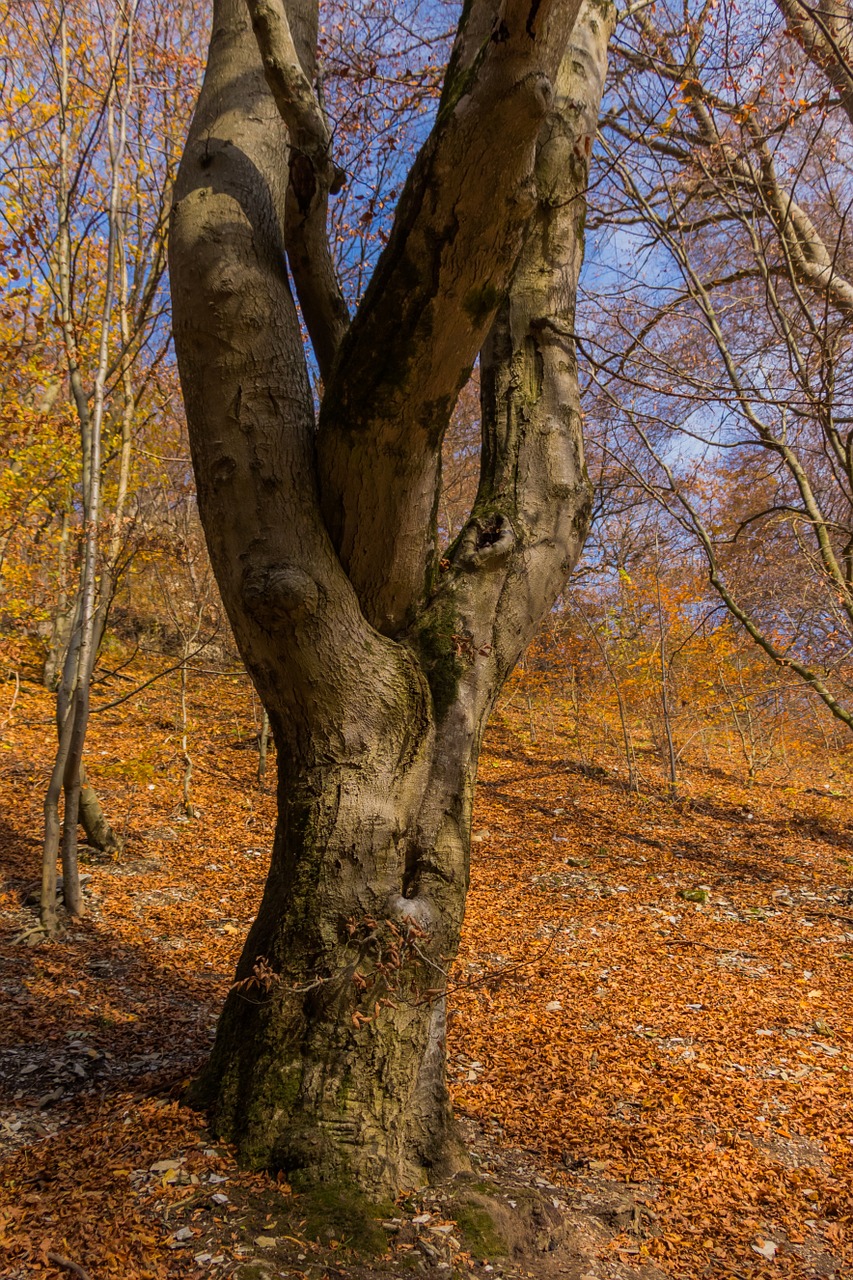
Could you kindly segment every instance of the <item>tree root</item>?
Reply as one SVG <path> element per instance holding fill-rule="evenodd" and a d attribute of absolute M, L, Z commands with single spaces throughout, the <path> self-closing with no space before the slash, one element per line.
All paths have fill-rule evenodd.
<path fill-rule="evenodd" d="M 79 1278 L 77 1280 L 92 1280 L 90 1274 L 80 1265 L 60 1255 L 49 1252 L 46 1255 L 47 1260 L 55 1266 L 68 1271 Z"/>
<path fill-rule="evenodd" d="M 18 945 L 23 943 L 35 934 L 40 933 L 47 935 L 47 931 L 41 923 L 39 923 L 27 929 L 26 929 L 12 939 L 12 945 Z"/>

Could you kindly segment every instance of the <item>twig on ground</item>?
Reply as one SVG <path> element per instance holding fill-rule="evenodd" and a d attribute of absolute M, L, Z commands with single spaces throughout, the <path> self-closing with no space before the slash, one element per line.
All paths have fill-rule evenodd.
<path fill-rule="evenodd" d="M 802 914 L 808 916 L 820 918 L 827 918 L 839 921 L 853 925 L 853 917 L 832 911 L 803 910 Z"/>
<path fill-rule="evenodd" d="M 40 922 L 34 926 L 25 930 L 17 935 L 12 940 L 12 945 L 16 945 L 22 943 L 32 936 L 38 933 L 45 933 L 45 929 Z"/>
<path fill-rule="evenodd" d="M 205 1188 L 181 1200 L 165 1205 L 163 1211 L 163 1218 L 167 1218 L 170 1213 L 174 1211 L 203 1201 L 211 1196 L 209 1188 Z"/>
<path fill-rule="evenodd" d="M 64 1256 L 48 1252 L 46 1255 L 47 1260 L 57 1267 L 69 1271 L 81 1280 L 92 1280 L 91 1276 L 83 1267 Z"/>
<path fill-rule="evenodd" d="M 758 959 L 758 957 L 748 953 L 737 951 L 737 949 L 730 947 L 716 947 L 699 940 L 685 938 L 681 934 L 661 939 L 665 945 L 683 945 L 700 947 L 722 955 L 729 954 L 737 954 L 746 959 Z"/>

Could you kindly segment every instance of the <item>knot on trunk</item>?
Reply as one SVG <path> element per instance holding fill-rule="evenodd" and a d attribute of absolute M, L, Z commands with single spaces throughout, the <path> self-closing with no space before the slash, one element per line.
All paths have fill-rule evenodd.
<path fill-rule="evenodd" d="M 500 566 L 515 546 L 515 535 L 509 520 L 501 514 L 496 513 L 486 517 L 472 518 L 462 535 L 455 559 L 456 565 L 463 570 L 474 571 L 483 568 L 496 568 Z"/>
<path fill-rule="evenodd" d="M 552 107 L 554 100 L 554 87 L 549 77 L 543 71 L 535 71 L 525 75 L 519 86 L 521 97 L 520 107 L 529 109 L 532 118 L 544 118 Z"/>
<path fill-rule="evenodd" d="M 252 565 L 245 571 L 242 588 L 243 599 L 247 608 L 261 625 L 266 626 L 285 620 L 290 622 L 315 614 L 319 601 L 319 588 L 314 579 L 297 565 L 290 563 L 261 566 Z"/>
<path fill-rule="evenodd" d="M 401 894 L 392 894 L 388 901 L 388 914 L 392 920 L 406 924 L 412 924 L 425 933 L 430 933 L 435 922 L 432 907 L 426 898 L 422 897 L 407 898 Z"/>

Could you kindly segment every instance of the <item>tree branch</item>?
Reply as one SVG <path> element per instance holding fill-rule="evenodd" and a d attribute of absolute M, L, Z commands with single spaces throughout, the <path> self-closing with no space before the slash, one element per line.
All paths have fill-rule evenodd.
<path fill-rule="evenodd" d="M 853 286 L 838 270 L 836 257 L 827 247 L 813 221 L 779 180 L 772 152 L 757 124 L 748 115 L 745 127 L 758 153 L 760 169 L 755 171 L 747 151 L 740 152 L 723 137 L 711 113 L 714 108 L 730 118 L 737 118 L 738 108 L 722 100 L 702 82 L 692 62 L 679 62 L 666 39 L 644 14 L 637 20 L 647 38 L 658 50 L 662 64 L 652 57 L 633 53 L 631 58 L 637 66 L 654 66 L 658 72 L 685 84 L 688 109 L 697 127 L 700 143 L 719 159 L 719 173 L 709 172 L 709 180 L 726 183 L 748 194 L 755 210 L 773 222 L 797 282 L 825 296 L 846 318 L 853 314 Z M 836 49 L 840 60 L 844 49 L 853 55 L 853 24 L 847 15 L 845 43 Z M 807 9 L 803 0 L 776 0 L 783 12 Z M 837 0 L 825 0 L 834 12 Z M 842 61 L 838 65 L 847 68 L 846 75 L 851 76 L 848 64 Z"/>
<path fill-rule="evenodd" d="M 283 259 L 289 137 L 267 87 L 245 0 L 215 0 L 213 31 L 206 74 L 181 164 L 170 228 L 170 267 L 175 337 L 202 521 L 222 597 L 242 656 L 269 711 L 279 745 L 323 739 L 328 762 L 358 755 L 363 741 L 393 740 L 400 703 L 411 706 L 412 686 L 423 686 L 409 653 L 375 635 L 366 622 L 322 522 L 316 483 L 313 398 L 305 363 L 302 337 Z M 280 661 L 285 636 L 288 660 Z M 309 14 L 304 35 L 311 40 Z"/>
<path fill-rule="evenodd" d="M 329 131 L 311 82 L 302 65 L 292 35 L 283 0 L 246 0 L 262 61 L 264 73 L 280 115 L 288 130 L 290 145 L 286 237 L 287 253 L 303 313 L 323 378 L 328 379 L 340 343 L 350 321 L 330 252 L 326 228 L 328 196 L 341 188 L 344 173 L 333 163 Z"/>
<path fill-rule="evenodd" d="M 588 168 L 606 69 L 608 40 L 615 23 L 615 7 L 588 0 L 581 11 L 556 78 L 554 105 L 541 131 L 535 169 L 536 203 L 506 301 L 501 305 L 481 357 L 483 455 L 480 486 L 472 515 L 450 551 L 439 589 L 412 629 L 410 642 L 420 651 L 437 706 L 440 740 L 454 744 L 442 754 L 449 772 L 464 755 L 456 747 L 474 741 L 503 682 L 564 585 L 582 549 L 591 507 L 591 491 L 583 460 L 582 425 L 573 337 L 576 290 L 583 254 L 583 229 Z M 445 885 L 464 874 L 464 851 L 438 838 L 453 783 L 439 776 L 423 807 L 418 847 L 430 851 L 411 871 L 407 894 L 440 897 Z M 442 716 L 441 703 L 448 674 L 459 683 L 457 695 Z"/>
<path fill-rule="evenodd" d="M 823 72 L 838 93 L 842 108 L 853 124 L 853 21 L 846 0 L 820 0 L 820 4 L 810 4 L 803 0 L 776 0 L 777 6 L 784 17 L 791 32 L 801 45 L 810 61 Z"/>
<path fill-rule="evenodd" d="M 407 180 L 388 243 L 344 343 L 321 409 L 318 446 L 323 507 L 326 523 L 367 616 L 383 633 L 399 632 L 432 584 L 436 560 L 434 511 L 438 492 L 441 443 L 455 400 L 470 371 L 518 255 L 531 204 L 530 181 L 538 131 L 551 100 L 552 85 L 581 0 L 503 0 L 474 0 L 463 17 L 455 55 L 449 66 L 437 121 Z"/>

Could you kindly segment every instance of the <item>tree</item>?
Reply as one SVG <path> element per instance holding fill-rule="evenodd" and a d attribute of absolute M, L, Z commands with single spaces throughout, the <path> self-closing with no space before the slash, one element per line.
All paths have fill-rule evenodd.
<path fill-rule="evenodd" d="M 95 847 L 114 850 L 118 843 L 89 781 L 83 759 L 93 672 L 116 592 L 135 549 L 143 479 L 133 446 L 157 393 L 169 329 L 163 323 L 166 223 L 178 154 L 168 128 L 183 115 L 198 72 L 187 30 L 188 8 L 179 6 L 165 17 L 131 0 L 105 14 L 97 5 L 50 2 L 19 6 L 4 28 L 2 49 L 6 90 L 0 120 L 0 254 L 11 268 L 0 284 L 3 322 L 13 321 L 21 353 L 0 424 L 11 458 L 0 474 L 0 513 L 11 496 L 16 518 L 2 524 L 5 557 L 18 546 L 47 583 L 49 636 L 43 679 L 57 694 L 58 748 L 46 796 L 42 876 L 42 924 L 49 933 L 58 928 L 56 866 L 61 838 L 65 907 L 74 916 L 83 911 L 77 868 L 78 819 Z"/>
<path fill-rule="evenodd" d="M 620 304 L 590 338 L 588 352 L 599 417 L 616 422 L 607 447 L 634 484 L 661 503 L 687 544 L 701 549 L 712 591 L 784 676 L 801 682 L 847 729 L 853 729 L 853 520 L 853 434 L 849 412 L 853 268 L 849 231 L 853 195 L 843 143 L 850 131 L 851 17 L 846 4 L 810 6 L 801 0 L 748 8 L 663 4 L 636 9 L 616 41 L 614 86 L 603 123 L 610 167 L 601 217 L 620 234 Z M 598 286 L 613 297 L 613 270 Z"/>
<path fill-rule="evenodd" d="M 330 153 L 330 128 L 314 89 L 318 7 L 309 0 L 216 0 L 207 72 L 178 177 L 170 236 L 174 331 L 202 518 L 215 574 L 241 653 L 268 710 L 279 759 L 278 824 L 265 894 L 246 943 L 198 1095 L 210 1104 L 216 1131 L 236 1142 L 245 1162 L 392 1190 L 456 1168 L 462 1156 L 450 1114 L 444 1060 L 446 970 L 458 944 L 467 888 L 471 809 L 479 745 L 491 707 L 506 677 L 560 591 L 582 547 L 591 501 L 583 458 L 573 333 L 587 178 L 613 16 L 610 4 L 589 0 L 576 23 L 579 0 L 476 0 L 464 6 L 434 123 L 407 177 L 387 244 L 350 322 L 325 235 L 327 199 L 342 180 Z M 459 393 L 481 348 L 482 475 L 472 510 L 454 544 L 442 551 L 436 534 L 442 440 Z M 324 387 L 317 425 L 289 267 Z"/>

